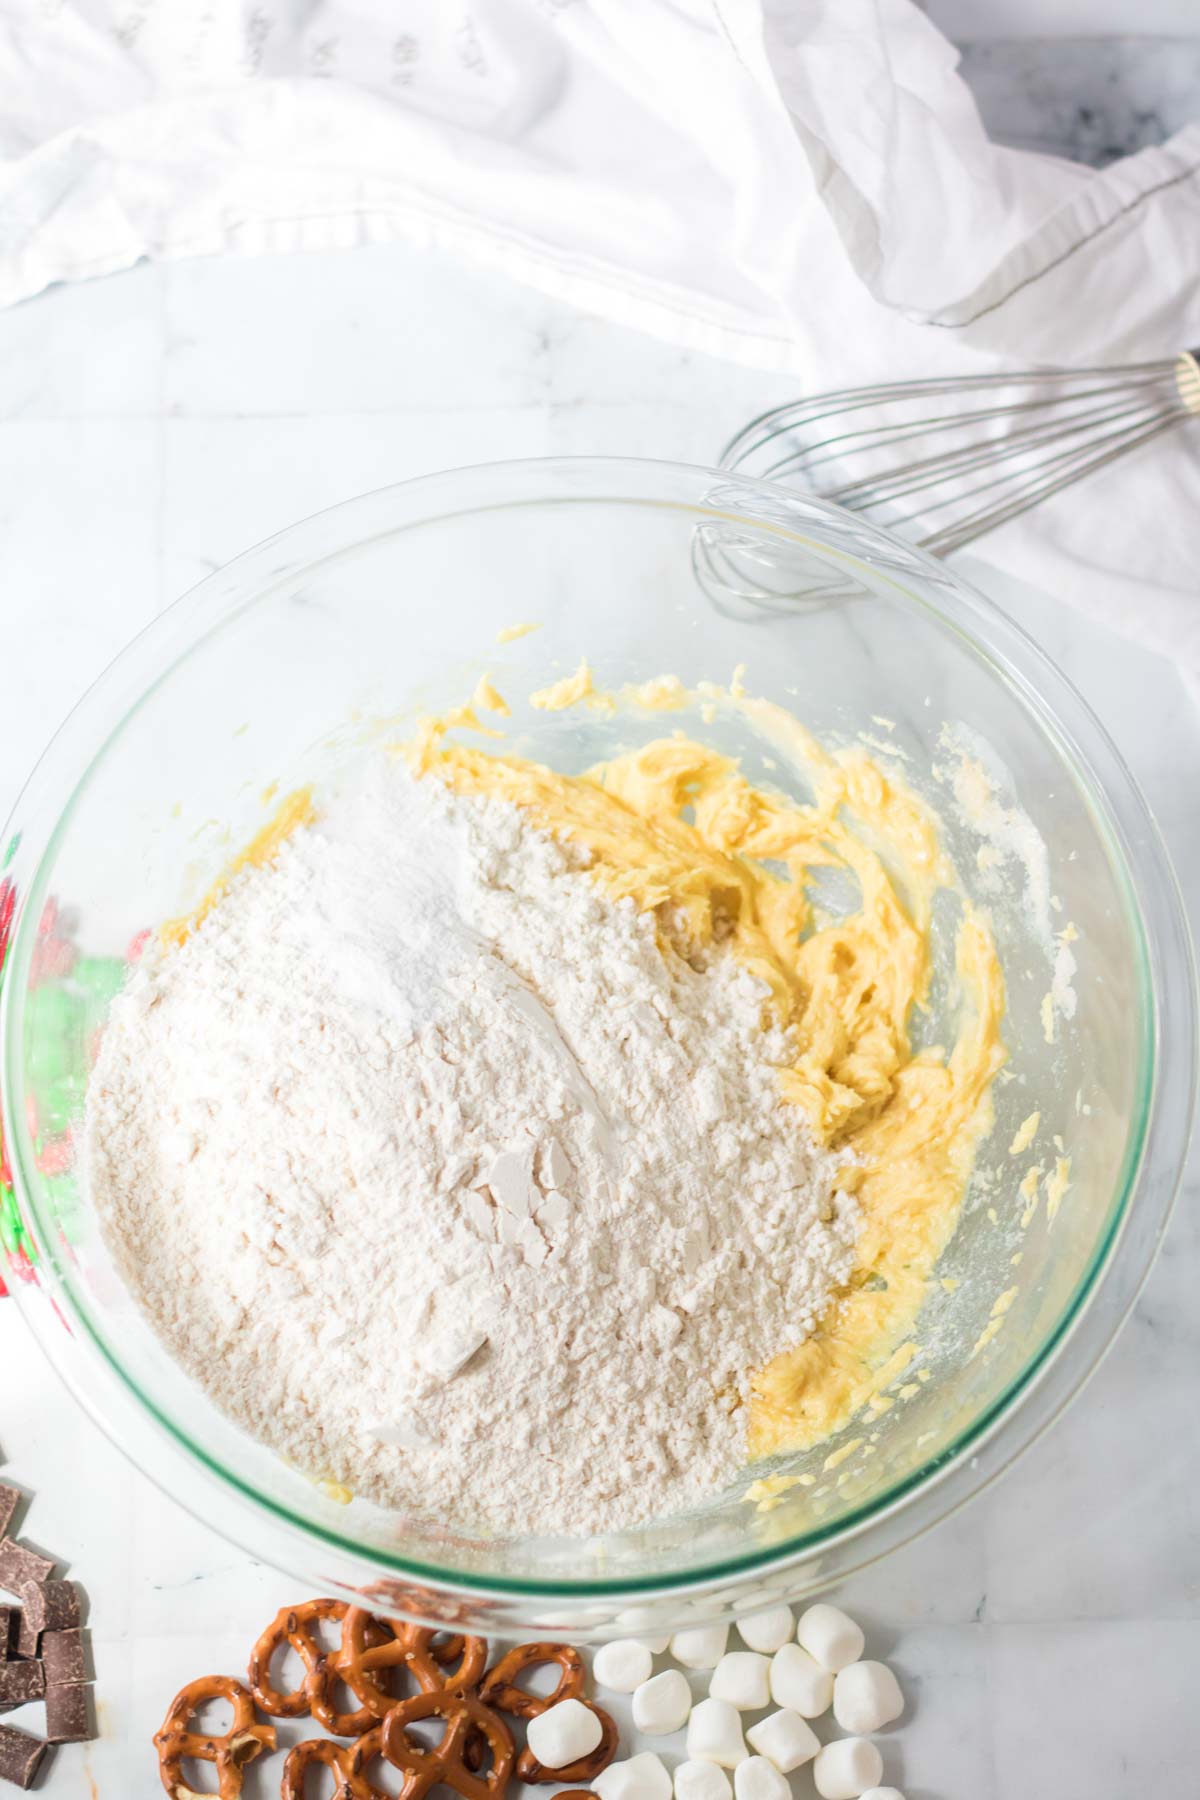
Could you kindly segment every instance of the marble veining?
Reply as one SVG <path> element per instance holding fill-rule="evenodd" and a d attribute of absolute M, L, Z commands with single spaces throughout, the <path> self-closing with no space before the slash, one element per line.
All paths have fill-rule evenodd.
<path fill-rule="evenodd" d="M 962 48 L 961 70 L 992 138 L 1004 144 L 1101 167 L 1133 151 L 1160 143 L 1194 119 L 1200 109 L 1200 36 L 986 40 L 967 42 Z"/>

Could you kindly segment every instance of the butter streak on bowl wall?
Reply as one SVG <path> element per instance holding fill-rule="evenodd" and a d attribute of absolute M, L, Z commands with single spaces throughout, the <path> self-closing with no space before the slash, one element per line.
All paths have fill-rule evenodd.
<path fill-rule="evenodd" d="M 582 459 L 466 470 L 384 490 L 308 520 L 213 576 L 142 635 L 89 695 L 52 746 L 17 807 L 17 916 L 3 999 L 5 1130 L 22 1219 L 39 1247 L 38 1284 L 20 1295 L 30 1323 L 87 1408 L 161 1486 L 253 1553 L 333 1592 L 367 1591 L 392 1608 L 499 1628 L 650 1629 L 778 1592 L 801 1593 L 845 1575 L 944 1514 L 1013 1458 L 1078 1388 L 1130 1307 L 1168 1214 L 1186 1143 L 1194 1078 L 1193 979 L 1184 918 L 1164 850 L 1129 774 L 1080 699 L 1019 631 L 943 568 L 838 510 L 755 481 L 671 465 Z M 64 1066 L 81 1095 L 91 1050 L 80 1007 L 45 1003 L 74 980 L 37 954 L 48 899 L 88 959 L 118 957 L 142 929 L 188 912 L 271 813 L 266 788 L 328 790 L 368 742 L 458 702 L 486 672 L 514 696 L 572 674 L 585 652 L 610 688 L 671 669 L 688 686 L 745 662 L 756 690 L 835 744 L 876 730 L 945 825 L 947 849 L 992 923 L 1009 988 L 1003 1034 L 1013 1060 L 995 1088 L 996 1123 L 914 1335 L 921 1351 L 874 1408 L 817 1449 L 781 1461 L 749 1505 L 743 1484 L 692 1515 L 597 1539 L 469 1538 L 450 1520 L 409 1520 L 319 1488 L 233 1427 L 166 1358 L 109 1265 L 66 1152 L 51 1175 L 35 1120 L 47 1069 Z M 662 719 L 515 707 L 506 743 L 515 751 L 576 771 L 659 733 Z M 719 721 L 713 739 L 757 780 L 789 784 L 748 722 Z M 931 1031 L 951 999 L 953 971 L 945 957 L 935 971 Z M 1070 1187 L 1052 1209 L 1058 1160 L 1070 1160 Z M 1035 1109 L 1036 1140 L 1008 1155 Z M 1002 829 L 1005 818 L 1028 821 L 1023 845 Z M 1040 1160 L 1036 1207 L 1031 1213 L 1027 1173 Z M 983 806 L 972 804 L 970 769 L 981 771 Z"/>

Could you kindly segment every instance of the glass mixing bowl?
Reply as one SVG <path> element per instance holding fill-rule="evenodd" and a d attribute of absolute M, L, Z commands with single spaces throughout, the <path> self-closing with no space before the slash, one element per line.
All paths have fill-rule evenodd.
<path fill-rule="evenodd" d="M 86 1408 L 164 1490 L 256 1555 L 333 1594 L 365 1593 L 392 1610 L 495 1630 L 568 1629 L 581 1636 L 659 1629 L 816 1590 L 886 1552 L 978 1491 L 1042 1430 L 1093 1368 L 1129 1309 L 1165 1224 L 1186 1147 L 1194 1084 L 1194 985 L 1184 916 L 1163 845 L 1127 769 L 1079 697 L 1019 629 L 951 574 L 896 539 L 814 499 L 734 474 L 647 462 L 576 459 L 465 469 L 372 493 L 297 525 L 214 575 L 152 625 L 105 674 L 62 729 L 19 802 L 7 881 L 16 901 L 2 1012 L 4 1122 L 21 1230 L 37 1262 L 33 1280 L 14 1284 L 30 1326 Z M 376 736 L 466 697 L 485 669 L 515 704 L 511 744 L 570 769 L 689 719 L 535 712 L 517 701 L 586 657 L 605 688 L 663 673 L 723 681 L 744 662 L 748 690 L 781 702 L 835 744 L 868 730 L 944 816 L 949 849 L 991 913 L 1007 977 L 1009 1067 L 996 1086 L 996 1126 L 915 1333 L 925 1378 L 893 1406 L 776 1469 L 803 1478 L 760 1506 L 728 1493 L 696 1512 L 596 1538 L 474 1537 L 448 1519 L 412 1520 L 319 1487 L 233 1426 L 171 1362 L 115 1277 L 75 1170 L 72 1138 L 96 1036 L 131 938 L 189 905 L 263 821 L 267 785 L 327 784 Z M 1044 1203 L 1024 1228 L 1017 1185 L 1029 1159 L 1007 1154 L 1020 1121 L 1040 1108 L 1042 1141 L 1071 1162 L 1070 1186 L 1055 1217 Z M 992 782 L 990 818 L 955 804 L 946 775 L 957 745 L 968 745 Z M 1075 926 L 1073 998 L 1048 1044 L 1042 1009 L 1066 924 Z M 802 792 L 802 772 L 763 764 L 763 743 L 727 720 L 711 728 L 759 776 Z M 510 640 L 503 629 L 524 621 L 541 628 Z M 1015 1289 L 993 1336 L 998 1296 Z"/>

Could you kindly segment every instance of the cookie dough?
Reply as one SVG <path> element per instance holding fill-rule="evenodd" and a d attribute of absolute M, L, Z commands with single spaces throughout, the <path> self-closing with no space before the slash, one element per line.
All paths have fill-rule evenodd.
<path fill-rule="evenodd" d="M 969 899 L 942 848 L 935 816 L 919 797 L 863 748 L 827 749 L 783 708 L 745 693 L 741 680 L 689 694 L 675 678 L 665 677 L 616 698 L 675 712 L 694 703 L 705 720 L 728 708 L 742 715 L 804 779 L 814 796 L 807 805 L 748 781 L 734 761 L 679 731 L 578 775 L 463 743 L 453 733 L 483 728 L 470 707 L 425 722 L 406 752 L 415 772 L 443 780 L 460 792 L 496 794 L 524 808 L 541 827 L 590 851 L 592 874 L 608 895 L 682 921 L 698 946 L 724 940 L 770 990 L 774 1010 L 796 1035 L 797 1059 L 779 1075 L 784 1096 L 802 1109 L 817 1140 L 847 1153 L 844 1183 L 862 1209 L 856 1269 L 813 1336 L 756 1372 L 747 1447 L 752 1458 L 805 1447 L 826 1437 L 902 1371 L 917 1351 L 907 1339 L 940 1254 L 954 1231 L 978 1145 L 991 1127 L 990 1084 L 1003 1063 L 1004 981 L 987 917 Z M 935 901 L 945 895 L 957 915 L 955 961 L 958 1001 L 953 1042 L 915 1047 L 914 1026 L 928 1007 L 933 967 L 931 934 Z M 591 670 L 534 696 L 541 707 L 596 703 Z M 856 903 L 837 913 L 820 903 L 821 877 L 833 872 L 856 894 Z"/>

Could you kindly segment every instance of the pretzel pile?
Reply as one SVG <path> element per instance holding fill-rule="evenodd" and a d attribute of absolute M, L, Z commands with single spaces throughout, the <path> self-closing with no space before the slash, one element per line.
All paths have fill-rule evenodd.
<path fill-rule="evenodd" d="M 330 1768 L 335 1780 L 333 1800 L 388 1800 L 368 1773 L 378 1758 L 402 1773 L 398 1800 L 422 1800 L 435 1785 L 444 1785 L 466 1800 L 503 1800 L 513 1774 L 528 1784 L 589 1783 L 612 1761 L 618 1747 L 618 1731 L 610 1716 L 585 1697 L 586 1673 L 579 1651 L 563 1643 L 533 1643 L 514 1647 L 489 1668 L 487 1640 L 463 1634 L 447 1635 L 328 1599 L 316 1599 L 282 1609 L 252 1647 L 246 1686 L 232 1677 L 203 1676 L 177 1694 L 155 1739 L 163 1787 L 172 1800 L 198 1800 L 183 1778 L 182 1764 L 188 1757 L 214 1763 L 220 1800 L 238 1800 L 246 1764 L 278 1743 L 274 1725 L 258 1723 L 255 1708 L 275 1719 L 311 1716 L 329 1735 L 305 1740 L 290 1749 L 282 1770 L 280 1800 L 304 1800 L 307 1772 L 314 1763 Z M 566 1699 L 580 1700 L 600 1720 L 601 1738 L 595 1750 L 565 1768 L 546 1768 L 526 1746 L 519 1752 L 503 1715 L 526 1722 Z M 226 1733 L 189 1730 L 198 1710 L 215 1697 L 231 1701 L 235 1717 Z M 305 1669 L 300 1685 L 288 1693 L 276 1687 L 271 1669 L 277 1654 L 290 1647 Z M 552 1694 L 537 1697 L 519 1684 L 519 1678 L 533 1669 L 554 1664 L 560 1673 Z M 432 1718 L 444 1727 L 439 1741 L 432 1748 L 409 1728 Z M 338 1649 L 325 1651 L 315 1628 L 332 1622 L 341 1626 Z M 345 1712 L 338 1705 L 338 1687 L 347 1688 L 359 1705 Z M 403 1680 L 411 1692 L 394 1691 Z"/>

